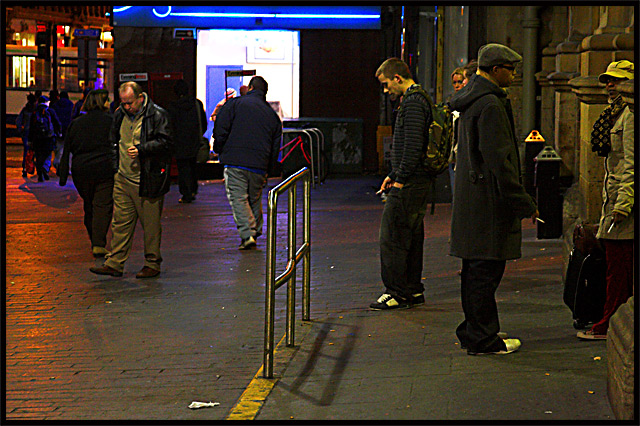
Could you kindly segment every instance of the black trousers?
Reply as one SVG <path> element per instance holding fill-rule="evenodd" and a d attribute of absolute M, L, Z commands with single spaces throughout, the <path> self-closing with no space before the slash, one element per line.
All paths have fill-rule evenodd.
<path fill-rule="evenodd" d="M 416 293 L 421 293 L 425 290 L 421 280 L 423 263 L 424 227 L 424 218 L 428 200 L 428 195 L 433 183 L 428 177 L 413 179 L 405 184 L 402 189 L 392 188 L 388 194 L 382 216 L 379 236 L 380 242 L 381 277 L 387 293 L 405 299 Z"/>
<path fill-rule="evenodd" d="M 108 230 L 111 223 L 113 211 L 113 198 L 114 178 L 100 179 L 92 179 L 85 176 L 79 176 L 73 174 L 74 184 L 79 194 L 83 198 L 84 218 L 84 224 L 87 230 L 91 243 L 92 247 L 106 247 L 106 242 Z"/>
<path fill-rule="evenodd" d="M 497 334 L 500 330 L 497 306 L 495 299 L 495 294 L 505 271 L 506 261 L 502 260 L 476 260 L 462 259 L 461 298 L 465 319 L 457 328 L 456 334 L 462 345 L 473 351 L 491 351 L 504 349 L 504 344 Z"/>
<path fill-rule="evenodd" d="M 196 157 L 191 158 L 181 159 L 176 159 L 178 174 L 178 179 L 179 191 L 185 200 L 189 200 L 193 199 L 198 190 L 197 171 L 196 167 L 197 167 Z"/>
<path fill-rule="evenodd" d="M 50 144 L 46 142 L 39 143 L 34 144 L 34 153 L 35 161 L 34 159 L 37 174 L 39 178 L 49 171 L 50 162 L 52 153 L 52 150 Z"/>

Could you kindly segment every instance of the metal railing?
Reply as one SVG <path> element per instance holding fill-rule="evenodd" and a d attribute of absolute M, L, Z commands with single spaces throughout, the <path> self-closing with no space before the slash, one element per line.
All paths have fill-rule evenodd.
<path fill-rule="evenodd" d="M 321 184 L 322 180 L 322 172 L 326 167 L 322 154 L 324 151 L 324 136 L 321 130 L 317 128 L 304 128 L 300 129 L 296 128 L 283 128 L 283 143 L 284 141 L 284 136 L 288 134 L 305 136 L 309 142 L 310 163 L 312 184 L 315 189 L 316 181 Z"/>
<path fill-rule="evenodd" d="M 306 166 L 269 191 L 268 196 L 266 279 L 264 354 L 263 374 L 264 378 L 273 378 L 275 299 L 275 291 L 287 282 L 286 337 L 286 346 L 294 346 L 295 334 L 295 302 L 296 268 L 297 263 L 303 260 L 302 312 L 302 318 L 305 322 L 310 320 L 310 203 L 311 175 Z M 286 191 L 288 192 L 288 259 L 286 270 L 276 278 L 276 245 L 277 205 L 278 195 Z M 297 189 L 296 185 L 301 179 L 304 183 L 303 204 L 303 242 L 301 247 L 297 250 L 296 231 L 296 217 Z"/>

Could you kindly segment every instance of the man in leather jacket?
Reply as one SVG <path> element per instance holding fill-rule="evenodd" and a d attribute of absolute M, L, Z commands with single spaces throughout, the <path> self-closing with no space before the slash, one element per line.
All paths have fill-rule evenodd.
<path fill-rule="evenodd" d="M 111 243 L 111 252 L 105 256 L 105 261 L 102 266 L 90 268 L 91 272 L 101 275 L 122 276 L 124 265 L 130 254 L 136 224 L 139 217 L 143 228 L 145 261 L 142 269 L 135 278 L 149 278 L 159 275 L 162 259 L 160 251 L 161 233 L 161 218 L 165 194 L 170 190 L 170 165 L 173 143 L 170 137 L 168 114 L 164 109 L 155 104 L 136 82 L 125 82 L 119 87 L 120 106 L 116 109 L 109 139 L 116 151 L 113 200 L 114 204 L 113 220 L 111 226 L 113 237 Z"/>

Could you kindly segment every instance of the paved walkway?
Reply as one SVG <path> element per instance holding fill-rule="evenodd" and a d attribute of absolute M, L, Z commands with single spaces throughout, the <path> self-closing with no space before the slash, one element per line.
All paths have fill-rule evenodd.
<path fill-rule="evenodd" d="M 507 356 L 470 357 L 458 347 L 454 331 L 462 316 L 459 298 L 459 260 L 447 255 L 450 206 L 437 204 L 435 216 L 427 216 L 424 267 L 426 305 L 405 311 L 371 312 L 367 305 L 380 294 L 377 234 L 383 204 L 374 194 L 379 178 L 332 179 L 312 192 L 312 258 L 311 323 L 298 320 L 295 348 L 278 345 L 274 379 L 267 381 L 258 374 L 263 358 L 265 249 L 262 238 L 257 251 L 241 252 L 236 249 L 239 242 L 221 181 L 202 181 L 196 203 L 179 205 L 176 185 L 166 197 L 163 221 L 163 272 L 157 279 L 138 280 L 133 277 L 142 266 L 142 231 L 138 225 L 133 252 L 122 278 L 100 277 L 87 271 L 94 263 L 82 221 L 82 203 L 71 182 L 59 188 L 56 176 L 44 184 L 20 177 L 12 147 L 7 147 L 6 192 L 6 414 L 6 420 L 223 420 L 237 414 L 247 390 L 267 384 L 268 392 L 240 414 L 259 420 L 465 420 L 604 421 L 614 419 L 606 397 L 606 343 L 577 341 L 569 310 L 562 303 L 562 260 L 559 240 L 535 240 L 535 227 L 525 223 L 524 258 L 509 263 L 498 296 L 502 330 L 523 340 L 521 351 Z M 284 335 L 284 286 L 277 294 L 276 341 Z M 215 407 L 192 410 L 187 407 L 192 401 L 219 402 Z M 285 235 L 279 238 L 278 265 L 284 270 Z M 279 233 L 285 230 L 286 214 L 279 214 Z M 301 313 L 299 292 L 297 318 Z"/>

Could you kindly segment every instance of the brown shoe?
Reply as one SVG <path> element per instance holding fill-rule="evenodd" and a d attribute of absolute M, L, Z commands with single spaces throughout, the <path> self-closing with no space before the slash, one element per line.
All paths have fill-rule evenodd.
<path fill-rule="evenodd" d="M 136 274 L 136 278 L 149 278 L 158 276 L 161 272 L 158 270 L 153 269 L 149 267 L 146 266 L 142 268 L 138 274 Z"/>
<path fill-rule="evenodd" d="M 100 267 L 91 267 L 90 270 L 93 273 L 100 275 L 110 275 L 116 277 L 120 277 L 124 274 L 120 271 L 117 271 L 117 270 L 106 265 L 104 265 Z"/>

